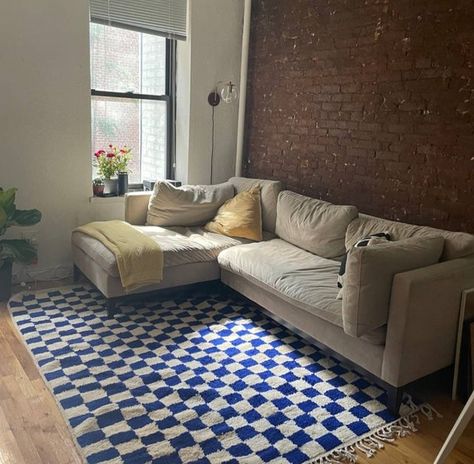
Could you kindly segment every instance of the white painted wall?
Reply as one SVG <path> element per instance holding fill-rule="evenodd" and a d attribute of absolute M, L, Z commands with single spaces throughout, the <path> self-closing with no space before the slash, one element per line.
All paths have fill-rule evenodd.
<path fill-rule="evenodd" d="M 207 96 L 219 80 L 232 81 L 239 85 L 244 0 L 189 0 L 188 24 L 191 32 L 189 42 L 178 44 L 177 119 L 177 179 L 190 184 L 210 183 L 211 134 L 211 108 L 207 101 Z M 238 101 L 230 104 L 221 103 L 215 110 L 215 134 L 214 183 L 225 181 L 234 174 L 237 135 Z M 188 150 L 187 163 L 181 160 Z"/>
<path fill-rule="evenodd" d="M 188 5 L 188 37 L 186 41 L 178 41 L 176 49 L 176 115 L 175 120 L 176 128 L 176 155 L 175 178 L 185 184 L 189 184 L 189 165 L 188 161 L 189 157 L 189 150 L 190 108 L 191 76 L 191 26 L 192 28 L 190 13 L 191 7 Z"/>
<path fill-rule="evenodd" d="M 88 0 L 17 0 L 2 2 L 0 9 L 0 136 L 0 186 L 18 188 L 17 203 L 18 208 L 39 208 L 43 214 L 43 221 L 32 230 L 17 229 L 18 233 L 33 236 L 39 242 L 39 263 L 30 270 L 37 276 L 46 273 L 60 275 L 70 267 L 70 232 L 75 226 L 88 221 L 91 171 L 90 158 L 90 105 L 88 27 Z"/>

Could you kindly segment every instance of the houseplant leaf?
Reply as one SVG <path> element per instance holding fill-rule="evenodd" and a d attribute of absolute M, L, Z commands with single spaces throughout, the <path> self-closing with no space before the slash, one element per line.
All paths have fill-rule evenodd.
<path fill-rule="evenodd" d="M 36 209 L 32 209 L 28 210 L 16 210 L 12 218 L 13 225 L 22 226 L 30 226 L 40 222 L 42 216 L 40 211 Z"/>
<path fill-rule="evenodd" d="M 0 261 L 7 260 L 17 261 L 26 264 L 31 264 L 35 262 L 37 258 L 37 252 L 36 248 L 30 241 L 22 239 L 6 239 L 4 240 L 0 240 Z"/>
<path fill-rule="evenodd" d="M 6 229 L 7 228 L 8 216 L 3 208 L 3 207 L 0 206 L 0 235 L 3 235 Z"/>
<path fill-rule="evenodd" d="M 1 190 L 0 193 L 0 206 L 4 211 L 7 215 L 8 218 L 12 217 L 15 211 L 15 197 L 17 189 L 15 188 L 11 188 L 5 191 Z"/>

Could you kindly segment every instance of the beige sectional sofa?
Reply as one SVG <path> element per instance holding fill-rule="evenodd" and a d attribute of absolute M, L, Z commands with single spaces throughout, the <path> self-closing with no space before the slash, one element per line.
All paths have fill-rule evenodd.
<path fill-rule="evenodd" d="M 126 196 L 126 220 L 154 238 L 164 251 L 164 280 L 157 286 L 139 289 L 143 292 L 220 279 L 225 284 L 258 304 L 274 318 L 325 349 L 332 354 L 356 365 L 387 389 L 391 408 L 395 411 L 399 404 L 401 387 L 417 379 L 450 365 L 453 361 L 461 291 L 474 287 L 474 236 L 389 221 L 360 214 L 354 206 L 339 206 L 308 198 L 289 191 L 282 191 L 280 182 L 231 177 L 236 194 L 256 184 L 261 185 L 262 216 L 265 241 L 259 242 L 231 238 L 205 231 L 199 227 L 166 227 L 145 226 L 150 193 L 133 193 Z M 342 255 L 363 237 L 383 231 L 388 231 L 394 241 L 418 238 L 423 248 L 423 240 L 441 243 L 439 262 L 390 275 L 390 287 L 386 307 L 375 306 L 366 314 L 362 311 L 357 315 L 363 327 L 364 319 L 371 318 L 365 330 L 357 330 L 348 322 L 354 319 L 352 293 L 338 300 L 337 276 Z M 112 304 L 126 293 L 120 283 L 114 256 L 98 242 L 80 233 L 73 233 L 72 246 L 75 266 L 93 282 Z M 370 298 L 370 284 L 365 294 L 357 294 L 361 303 Z M 431 237 L 441 237 L 445 240 L 437 241 Z"/>

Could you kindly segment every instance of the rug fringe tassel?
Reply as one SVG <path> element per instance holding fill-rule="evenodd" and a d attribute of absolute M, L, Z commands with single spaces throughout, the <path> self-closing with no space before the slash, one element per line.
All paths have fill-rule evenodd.
<path fill-rule="evenodd" d="M 407 414 L 395 421 L 369 433 L 348 445 L 344 445 L 334 450 L 307 463 L 308 464 L 339 464 L 344 463 L 351 464 L 358 463 L 357 450 L 363 452 L 367 458 L 372 458 L 377 452 L 385 447 L 385 444 L 395 442 L 398 438 L 402 438 L 418 431 L 417 425 L 420 423 L 419 413 L 423 414 L 429 421 L 443 416 L 433 407 L 426 403 L 419 406 L 415 404 L 410 396 L 406 394 L 405 406 L 409 409 Z"/>

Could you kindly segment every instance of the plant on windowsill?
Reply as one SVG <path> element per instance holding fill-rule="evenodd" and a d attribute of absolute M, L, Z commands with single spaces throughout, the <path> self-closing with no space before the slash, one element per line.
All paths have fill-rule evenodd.
<path fill-rule="evenodd" d="M 98 176 L 103 179 L 104 185 L 104 194 L 109 194 L 116 195 L 118 191 L 118 180 L 115 176 L 123 171 L 127 172 L 127 168 L 128 164 L 131 159 L 131 149 L 125 146 L 121 148 L 109 144 L 107 151 L 102 148 L 94 153 L 95 158 L 94 165 L 97 169 Z"/>
<path fill-rule="evenodd" d="M 103 179 L 99 178 L 95 178 L 93 181 L 93 195 L 96 196 L 103 196 L 104 192 L 104 183 Z"/>
<path fill-rule="evenodd" d="M 33 243 L 29 240 L 23 239 L 0 239 L 0 300 L 5 300 L 9 299 L 11 295 L 12 269 L 13 262 L 19 262 L 25 264 L 32 264 L 36 262 L 37 258 L 37 250 Z M 0 236 L 4 235 L 9 227 L 14 226 L 30 226 L 38 223 L 41 219 L 41 213 L 37 209 L 23 210 L 16 209 L 15 201 L 15 197 L 17 189 L 12 188 L 5 191 L 0 187 Z"/>

